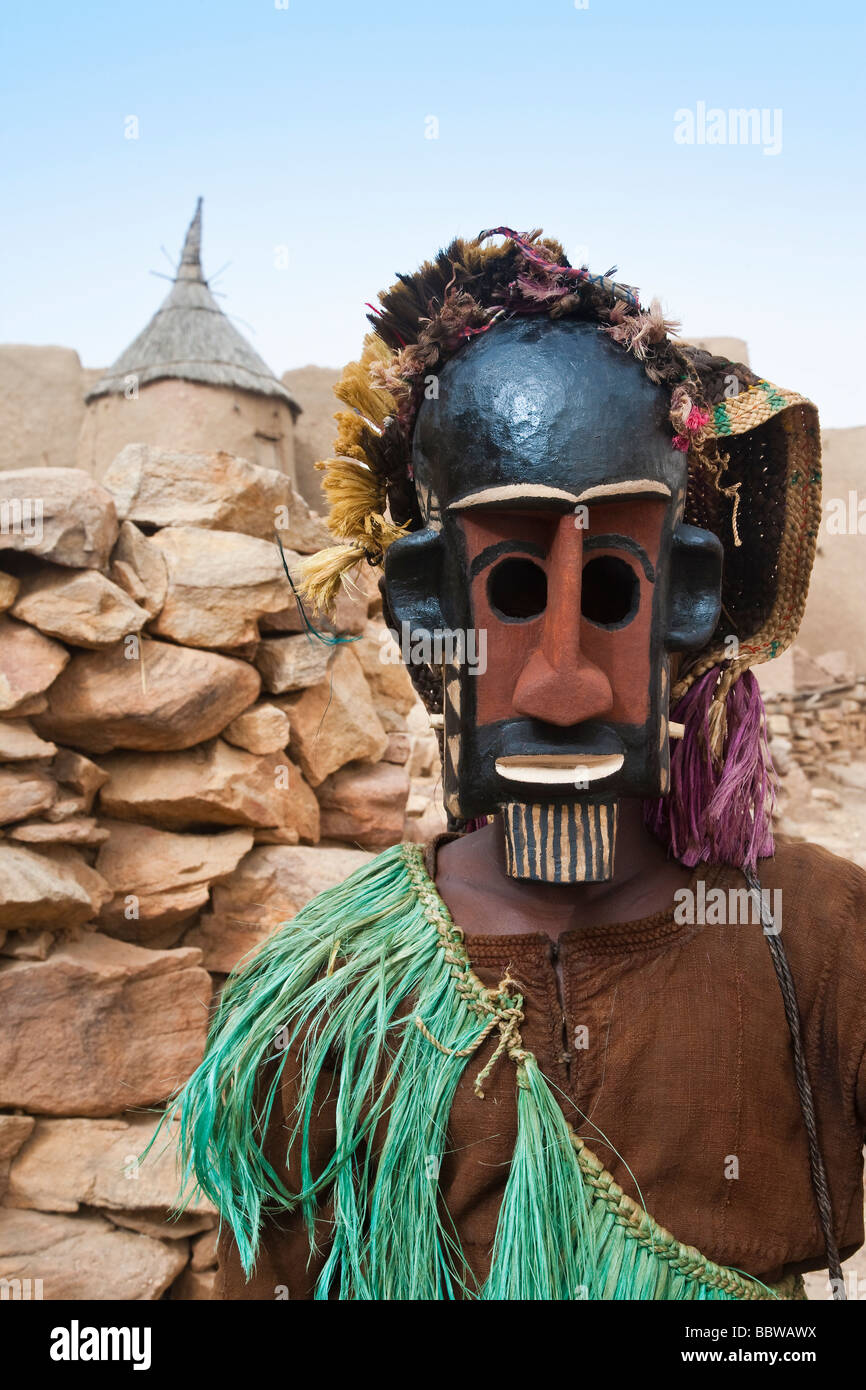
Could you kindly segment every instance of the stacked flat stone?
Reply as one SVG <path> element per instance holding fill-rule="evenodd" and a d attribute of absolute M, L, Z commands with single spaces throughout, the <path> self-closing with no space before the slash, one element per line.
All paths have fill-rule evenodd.
<path fill-rule="evenodd" d="M 177 1223 L 166 1219 L 176 1191 L 173 1147 L 139 1166 L 159 1105 L 185 1080 L 202 1056 L 211 995 L 237 961 L 322 889 L 340 881 L 373 853 L 403 838 L 421 839 L 441 828 L 434 738 L 402 665 L 382 658 L 388 641 L 373 581 L 340 598 L 335 630 L 358 641 L 326 645 L 306 635 L 273 534 L 278 531 L 289 567 L 331 540 L 322 523 L 281 474 L 229 455 L 186 455 L 130 444 L 100 482 L 73 468 L 45 468 L 0 472 L 0 1279 L 40 1280 L 44 1298 L 208 1298 L 214 1278 L 215 1213 L 200 1201 Z"/>

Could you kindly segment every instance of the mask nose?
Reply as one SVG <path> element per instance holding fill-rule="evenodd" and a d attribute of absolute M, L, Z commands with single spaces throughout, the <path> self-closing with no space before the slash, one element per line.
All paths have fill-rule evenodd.
<path fill-rule="evenodd" d="M 580 647 L 581 605 L 581 587 L 583 560 L 583 530 L 575 525 L 574 516 L 566 514 L 558 525 L 548 564 L 548 599 L 539 643 L 528 657 L 515 686 L 512 702 L 515 712 L 544 722 L 566 727 L 609 713 L 613 707 L 613 690 L 605 673 L 582 653 Z"/>

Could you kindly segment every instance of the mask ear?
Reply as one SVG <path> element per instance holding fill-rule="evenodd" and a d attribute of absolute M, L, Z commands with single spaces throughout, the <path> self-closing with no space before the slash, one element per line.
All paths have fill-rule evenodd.
<path fill-rule="evenodd" d="M 668 618 L 665 646 L 671 651 L 695 649 L 704 646 L 713 635 L 720 616 L 723 555 L 723 544 L 713 532 L 681 523 L 675 528 L 672 541 Z"/>
<path fill-rule="evenodd" d="M 444 629 L 445 625 L 440 599 L 444 552 L 441 535 L 438 531 L 422 530 L 402 537 L 391 544 L 385 554 L 385 577 L 388 601 L 395 620 L 401 626 L 404 622 L 418 635 Z"/>

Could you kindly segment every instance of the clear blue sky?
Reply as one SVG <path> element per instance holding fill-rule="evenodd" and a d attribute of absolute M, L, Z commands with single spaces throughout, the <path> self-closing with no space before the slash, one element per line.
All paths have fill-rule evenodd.
<path fill-rule="evenodd" d="M 814 397 L 828 427 L 866 424 L 863 375 L 863 23 L 856 3 L 593 0 L 582 10 L 571 0 L 387 0 L 230 0 L 149 0 L 145 5 L 41 2 L 6 7 L 3 67 L 3 283 L 0 341 L 72 345 L 88 366 L 106 366 L 143 326 L 169 287 L 148 271 L 170 272 L 161 245 L 175 258 L 198 193 L 205 197 L 204 258 L 206 275 L 231 262 L 216 283 L 224 306 L 276 372 L 310 362 L 337 366 L 357 353 L 365 326 L 363 302 L 450 238 L 492 225 L 542 226 L 572 250 L 585 247 L 592 270 L 613 266 L 647 298 L 657 293 L 690 336 L 744 336 L 760 373 Z M 781 152 L 765 156 L 761 145 L 676 144 L 675 111 L 705 108 L 782 110 Z M 123 138 L 128 116 L 138 117 L 139 139 Z M 430 115 L 439 121 L 438 139 L 424 138 Z M 287 246 L 288 268 L 274 264 L 279 246 Z"/>

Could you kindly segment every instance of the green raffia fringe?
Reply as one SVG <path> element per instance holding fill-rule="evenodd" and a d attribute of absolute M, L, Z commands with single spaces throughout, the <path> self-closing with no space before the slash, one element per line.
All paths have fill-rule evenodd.
<path fill-rule="evenodd" d="M 330 1191 L 334 1200 L 333 1244 L 316 1288 L 316 1298 L 389 1300 L 488 1299 L 760 1299 L 798 1296 L 791 1281 L 773 1289 L 684 1247 L 625 1195 L 569 1126 L 532 1054 L 521 1046 L 522 1001 L 508 976 L 494 989 L 486 989 L 468 964 L 461 929 L 454 924 L 414 844 L 388 849 L 336 887 L 317 896 L 228 979 L 211 1031 L 206 1056 L 164 1118 L 180 1114 L 185 1187 L 194 1180 L 231 1227 L 248 1277 L 254 1266 L 263 1213 L 301 1207 L 312 1244 L 319 1198 Z M 489 1277 L 478 1291 L 433 1175 L 448 1145 L 447 1130 L 452 1099 L 468 1059 L 485 1038 L 499 1031 L 496 1053 L 475 1081 L 482 1097 L 484 1077 L 505 1053 L 516 1066 L 518 1135 L 499 1216 Z M 302 1190 L 290 1193 L 264 1155 L 263 1140 L 287 1056 L 292 1049 L 300 1072 L 298 1107 L 288 1123 L 287 1148 L 301 1158 Z M 325 1063 L 336 1068 L 333 1083 L 337 1122 L 336 1150 L 322 1171 L 312 1172 L 309 1139 L 317 1083 Z M 385 1139 L 373 1162 L 367 1140 L 385 1117 Z M 256 1101 L 256 1083 L 265 1061 L 273 1061 L 266 1093 Z"/>

